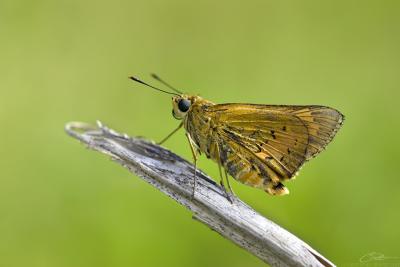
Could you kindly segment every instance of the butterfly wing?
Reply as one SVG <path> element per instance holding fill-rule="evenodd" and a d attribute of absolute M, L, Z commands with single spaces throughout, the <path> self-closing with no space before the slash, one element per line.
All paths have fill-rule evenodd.
<path fill-rule="evenodd" d="M 215 130 L 212 138 L 219 147 L 221 163 L 232 176 L 243 183 L 264 188 L 269 194 L 284 194 L 288 192 L 280 182 L 294 177 L 297 172 L 306 161 L 320 153 L 333 138 L 343 122 L 343 115 L 335 109 L 322 106 L 287 106 L 243 104 L 218 104 L 207 108 L 207 114 L 212 118 Z"/>

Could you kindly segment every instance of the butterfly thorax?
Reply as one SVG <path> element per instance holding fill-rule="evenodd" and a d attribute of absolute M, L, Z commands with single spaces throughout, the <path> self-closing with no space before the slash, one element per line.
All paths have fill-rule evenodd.
<path fill-rule="evenodd" d="M 189 135 L 197 149 L 205 154 L 210 158 L 209 148 L 213 133 L 213 127 L 215 127 L 213 118 L 207 111 L 210 107 L 215 106 L 215 104 L 198 96 L 189 96 L 188 98 L 191 102 L 191 106 L 183 120 L 185 130 Z"/>

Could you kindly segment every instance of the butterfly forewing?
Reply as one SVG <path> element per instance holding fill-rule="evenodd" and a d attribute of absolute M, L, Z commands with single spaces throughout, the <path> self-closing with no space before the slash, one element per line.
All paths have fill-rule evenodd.
<path fill-rule="evenodd" d="M 215 160 L 219 160 L 221 164 L 235 179 L 252 186 L 262 188 L 270 194 L 284 194 L 289 191 L 282 185 L 281 181 L 294 177 L 304 162 L 318 154 L 332 139 L 342 123 L 343 115 L 334 109 L 321 106 L 287 106 L 243 104 L 223 104 L 211 105 L 194 107 L 186 122 L 188 132 L 199 144 L 199 149 Z M 204 122 L 210 123 L 208 128 Z"/>

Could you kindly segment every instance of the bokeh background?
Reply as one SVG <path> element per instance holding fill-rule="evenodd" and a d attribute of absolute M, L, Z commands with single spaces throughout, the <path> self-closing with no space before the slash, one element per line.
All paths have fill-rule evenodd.
<path fill-rule="evenodd" d="M 398 171 L 400 144 L 399 104 L 400 90 L 400 6 L 398 1 L 343 0 L 335 1 L 314 0 L 264 1 L 161 1 L 1 0 L 0 9 L 0 266 L 265 266 L 262 262 L 192 219 L 189 212 L 103 155 L 88 150 L 64 133 L 64 123 L 74 120 L 93 122 L 98 119 L 117 130 L 159 141 L 179 123 L 171 117 L 170 97 L 147 89 L 128 80 L 128 75 L 134 74 L 150 82 L 149 72 L 155 72 L 177 87 L 217 102 L 243 102 L 273 104 L 320 104 L 335 107 L 346 115 L 345 125 L 325 152 L 304 166 L 297 179 L 287 184 L 291 192 L 289 196 L 276 198 L 233 181 L 235 193 L 258 211 L 300 237 L 338 265 L 359 264 L 360 257 L 371 252 L 379 252 L 389 257 L 400 257 L 399 195 L 400 179 Z M 190 151 L 182 130 L 164 145 L 190 160 Z M 217 165 L 202 157 L 199 166 L 213 177 L 218 177 Z"/>

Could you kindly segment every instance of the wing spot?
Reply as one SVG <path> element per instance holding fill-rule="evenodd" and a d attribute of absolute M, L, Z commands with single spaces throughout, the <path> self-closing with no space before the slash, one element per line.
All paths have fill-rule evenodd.
<path fill-rule="evenodd" d="M 283 155 L 280 159 L 281 163 L 283 161 L 284 157 Z"/>
<path fill-rule="evenodd" d="M 291 151 L 288 147 L 287 151 L 289 155 L 291 152 Z"/>
<path fill-rule="evenodd" d="M 274 139 L 276 139 L 275 132 L 276 131 L 272 130 L 270 131 L 273 138 Z"/>
<path fill-rule="evenodd" d="M 276 190 L 280 190 L 284 188 L 284 185 L 281 183 L 279 183 L 277 184 L 272 187 Z"/>
<path fill-rule="evenodd" d="M 270 156 L 266 156 L 265 159 L 265 160 L 269 161 L 273 159 L 274 158 Z"/>
<path fill-rule="evenodd" d="M 284 131 L 286 131 L 286 126 L 283 126 L 282 129 Z"/>
<path fill-rule="evenodd" d="M 262 151 L 262 150 L 260 146 L 256 144 L 256 147 L 258 150 L 254 152 L 258 153 Z"/>

